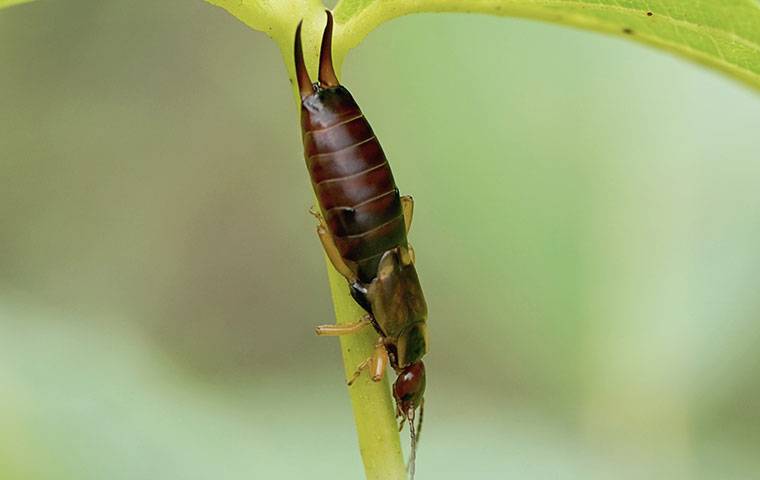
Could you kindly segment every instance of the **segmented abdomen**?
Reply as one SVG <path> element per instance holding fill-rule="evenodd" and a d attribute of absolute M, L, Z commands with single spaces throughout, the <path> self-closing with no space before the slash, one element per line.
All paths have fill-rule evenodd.
<path fill-rule="evenodd" d="M 302 120 L 304 151 L 313 186 L 329 230 L 343 258 L 356 263 L 359 279 L 364 282 L 370 282 L 377 274 L 377 263 L 384 252 L 399 245 L 406 245 L 405 225 L 399 195 L 389 165 L 380 145 L 369 124 L 346 89 L 342 86 L 318 91 L 303 101 Z"/>

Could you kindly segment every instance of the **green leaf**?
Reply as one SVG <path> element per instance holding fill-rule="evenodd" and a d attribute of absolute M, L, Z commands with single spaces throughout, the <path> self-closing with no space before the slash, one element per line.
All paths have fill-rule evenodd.
<path fill-rule="evenodd" d="M 403 15 L 426 12 L 445 12 L 476 13 L 537 19 L 616 35 L 676 53 L 695 61 L 722 71 L 760 89 L 760 1 L 756 0 L 387 0 L 341 0 L 334 10 L 336 23 L 333 55 L 339 68 L 348 50 L 359 44 L 371 31 L 384 22 Z M 266 31 L 279 45 L 292 75 L 292 32 L 300 18 L 305 20 L 305 36 L 317 34 L 324 21 L 323 6 L 319 0 L 297 0 L 286 2 L 271 0 L 208 0 L 214 4 L 221 6 L 256 30 Z M 307 55 L 307 62 L 313 62 L 313 55 Z"/>
<path fill-rule="evenodd" d="M 33 1 L 34 0 L 0 0 L 0 9 L 3 8 L 19 4 L 26 3 Z"/>
<path fill-rule="evenodd" d="M 335 10 L 335 17 L 340 26 L 341 37 L 336 46 L 343 51 L 354 47 L 371 31 L 382 23 L 396 17 L 417 12 L 450 12 L 477 13 L 538 19 L 613 34 L 671 51 L 734 76 L 756 88 L 760 88 L 760 2 L 756 0 L 465 0 L 341 0 Z"/>

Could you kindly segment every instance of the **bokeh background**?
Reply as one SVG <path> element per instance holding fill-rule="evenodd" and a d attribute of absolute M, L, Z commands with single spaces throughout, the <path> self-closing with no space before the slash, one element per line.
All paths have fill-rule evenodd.
<path fill-rule="evenodd" d="M 428 15 L 398 19 L 377 29 L 346 60 L 343 75 L 384 144 L 401 190 L 417 199 L 412 237 L 430 309 L 431 338 L 425 433 L 418 459 L 418 479 L 610 479 L 747 479 L 760 477 L 760 248 L 760 96 L 742 85 L 682 60 L 626 41 L 542 23 L 480 16 Z M 293 102 L 280 52 L 271 40 L 204 2 L 105 1 L 38 2 L 0 11 L 0 479 L 9 480 L 264 479 L 355 479 L 363 476 L 336 340 L 314 338 L 312 326 L 333 319 L 323 260 L 308 207 L 312 203 Z"/>

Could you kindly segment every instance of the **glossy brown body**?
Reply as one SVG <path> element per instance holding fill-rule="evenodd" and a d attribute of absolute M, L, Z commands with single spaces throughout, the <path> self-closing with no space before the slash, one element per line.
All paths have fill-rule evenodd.
<path fill-rule="evenodd" d="M 377 267 L 382 254 L 395 247 L 407 245 L 405 225 L 399 194 L 387 159 L 371 127 L 351 95 L 343 86 L 321 88 L 317 86 L 313 94 L 303 99 L 301 113 L 304 153 L 312 184 L 329 231 L 341 255 L 355 271 L 360 282 L 370 282 L 377 274 Z"/>

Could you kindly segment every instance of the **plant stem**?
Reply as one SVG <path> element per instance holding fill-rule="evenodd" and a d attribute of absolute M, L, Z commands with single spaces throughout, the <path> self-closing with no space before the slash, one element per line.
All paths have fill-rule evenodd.
<path fill-rule="evenodd" d="M 369 375 L 365 373 L 348 389 L 351 400 L 359 442 L 359 446 L 368 480 L 399 480 L 406 479 L 406 472 L 399 440 L 399 435 L 394 413 L 395 409 L 390 393 L 387 376 L 380 382 L 372 382 Z M 365 313 L 349 295 L 345 279 L 332 266 L 326 258 L 329 280 L 337 323 L 353 323 Z M 347 380 L 354 372 L 357 365 L 371 355 L 378 335 L 369 327 L 359 333 L 341 337 L 341 346 L 344 363 L 344 370 Z"/>

